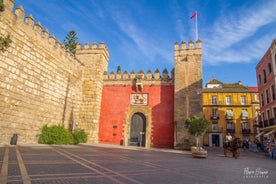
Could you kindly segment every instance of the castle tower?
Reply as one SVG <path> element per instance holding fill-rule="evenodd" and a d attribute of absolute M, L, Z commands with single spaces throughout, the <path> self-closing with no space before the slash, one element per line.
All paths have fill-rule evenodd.
<path fill-rule="evenodd" d="M 82 100 L 80 110 L 80 120 L 78 123 L 78 128 L 84 129 L 88 134 L 88 143 L 98 143 L 99 122 L 102 97 L 103 80 L 104 76 L 104 72 L 106 72 L 108 67 L 109 53 L 107 48 L 104 43 L 100 43 L 99 46 L 95 43 L 92 44 L 92 49 L 88 43 L 86 43 L 83 48 L 78 43 L 76 50 L 76 56 L 84 65 L 83 77 L 82 96 Z"/>
<path fill-rule="evenodd" d="M 187 144 L 194 141 L 190 136 L 185 127 L 185 123 L 186 119 L 194 115 L 202 116 L 202 98 L 201 94 L 202 84 L 202 42 L 198 39 L 194 48 L 194 42 L 190 41 L 187 48 L 186 42 L 182 42 L 181 45 L 175 42 L 174 49 L 174 59 L 175 65 L 174 82 L 175 86 L 174 91 L 174 131 L 175 135 L 174 142 L 174 147 L 177 149 L 186 149 L 185 145 L 186 146 L 191 147 Z"/>

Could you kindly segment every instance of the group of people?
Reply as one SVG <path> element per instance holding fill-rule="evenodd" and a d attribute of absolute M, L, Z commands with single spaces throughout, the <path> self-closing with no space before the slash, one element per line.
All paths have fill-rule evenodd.
<path fill-rule="evenodd" d="M 276 159 L 276 140 L 274 139 L 267 139 L 263 141 L 262 146 L 264 151 L 268 153 L 271 159 L 275 159 L 274 158 Z"/>
<path fill-rule="evenodd" d="M 248 151 L 256 152 L 263 151 L 269 154 L 269 157 L 273 159 L 276 159 L 276 140 L 271 138 L 267 139 L 268 138 L 264 138 L 264 140 L 261 140 L 255 139 L 254 142 L 251 142 L 249 138 L 245 138 L 244 140 L 239 142 L 239 147 L 242 148 L 247 148 L 250 150 Z M 225 143 L 227 146 L 231 146 L 230 145 L 234 138 L 235 137 L 230 134 L 231 133 L 227 133 L 225 137 Z"/>

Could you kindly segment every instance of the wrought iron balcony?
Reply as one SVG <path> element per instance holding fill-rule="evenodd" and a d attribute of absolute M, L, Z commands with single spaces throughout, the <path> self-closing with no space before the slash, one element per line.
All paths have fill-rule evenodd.
<path fill-rule="evenodd" d="M 229 129 L 226 129 L 226 132 L 231 133 L 235 133 L 235 129 L 233 128 Z"/>
<path fill-rule="evenodd" d="M 242 121 L 243 120 L 245 120 L 249 119 L 248 116 L 241 116 Z"/>
<path fill-rule="evenodd" d="M 264 128 L 263 121 L 259 121 L 258 123 L 258 127 L 263 128 Z"/>
<path fill-rule="evenodd" d="M 209 119 L 214 120 L 219 120 L 219 116 L 211 116 L 211 118 Z"/>
<path fill-rule="evenodd" d="M 259 127 L 262 128 L 268 127 L 271 126 L 276 125 L 275 119 L 271 119 L 269 120 L 259 121 L 258 124 L 259 122 Z"/>
<path fill-rule="evenodd" d="M 219 128 L 209 128 L 209 131 L 207 132 L 212 133 L 222 133 L 223 132 L 223 128 L 221 127 L 217 127 Z"/>
<path fill-rule="evenodd" d="M 268 122 L 269 124 L 268 120 L 267 120 L 263 121 L 264 128 L 265 127 L 269 126 Z"/>
<path fill-rule="evenodd" d="M 270 119 L 269 120 L 269 124 L 270 126 L 275 125 L 276 125 L 275 120 L 274 118 Z"/>
<path fill-rule="evenodd" d="M 250 134 L 251 132 L 251 130 L 249 129 L 242 129 L 242 133 L 245 134 Z"/>

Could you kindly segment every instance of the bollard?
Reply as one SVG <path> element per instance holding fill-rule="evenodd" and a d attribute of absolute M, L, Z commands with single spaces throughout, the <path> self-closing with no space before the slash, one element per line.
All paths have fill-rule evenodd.
<path fill-rule="evenodd" d="M 16 133 L 14 134 L 13 135 L 10 142 L 11 145 L 16 145 L 17 144 L 17 140 L 18 136 Z"/>

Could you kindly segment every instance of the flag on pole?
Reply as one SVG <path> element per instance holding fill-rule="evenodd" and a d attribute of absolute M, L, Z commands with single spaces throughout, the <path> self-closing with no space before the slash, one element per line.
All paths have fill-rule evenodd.
<path fill-rule="evenodd" d="M 195 36 L 197 42 L 198 39 L 198 32 L 197 19 L 197 11 L 195 11 L 191 17 L 191 19 L 194 19 L 195 17 Z"/>
<path fill-rule="evenodd" d="M 197 13 L 195 11 L 194 13 L 191 17 L 191 19 L 196 18 L 197 17 Z"/>

